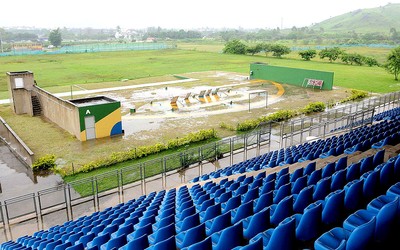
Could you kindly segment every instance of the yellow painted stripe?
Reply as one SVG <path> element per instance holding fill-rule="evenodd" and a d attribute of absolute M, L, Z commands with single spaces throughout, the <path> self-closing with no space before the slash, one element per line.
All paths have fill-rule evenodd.
<path fill-rule="evenodd" d="M 282 85 L 276 82 L 272 81 L 270 81 L 271 83 L 275 85 L 275 86 L 278 90 L 277 95 L 276 93 L 276 97 L 279 97 L 283 95 L 285 91 Z"/>
<path fill-rule="evenodd" d="M 96 138 L 109 137 L 112 129 L 115 124 L 121 121 L 121 108 L 119 108 L 114 111 L 99 121 L 95 123 L 96 134 Z"/>

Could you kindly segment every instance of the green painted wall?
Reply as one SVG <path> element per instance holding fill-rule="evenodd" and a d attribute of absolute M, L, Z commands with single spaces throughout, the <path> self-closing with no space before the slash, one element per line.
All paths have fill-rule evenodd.
<path fill-rule="evenodd" d="M 120 102 L 117 102 L 113 103 L 109 103 L 105 104 L 93 105 L 83 107 L 79 107 L 80 128 L 81 132 L 85 130 L 85 124 L 84 117 L 87 116 L 94 115 L 95 117 L 95 121 L 96 123 L 113 112 L 114 111 L 121 107 Z"/>
<path fill-rule="evenodd" d="M 327 90 L 332 90 L 333 85 L 334 73 L 330 72 L 311 70 L 302 69 L 298 68 L 294 68 L 275 66 L 271 66 L 266 64 L 256 63 L 252 63 L 250 66 L 250 79 L 261 79 L 275 81 L 280 83 L 284 83 L 299 86 L 301 87 L 303 83 L 305 78 L 315 79 L 324 81 L 322 89 Z M 312 85 L 307 87 L 312 88 Z M 319 88 L 318 86 L 313 88 Z"/>

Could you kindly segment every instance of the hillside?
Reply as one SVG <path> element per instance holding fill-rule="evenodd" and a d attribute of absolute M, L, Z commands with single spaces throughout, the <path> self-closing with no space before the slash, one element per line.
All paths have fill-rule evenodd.
<path fill-rule="evenodd" d="M 387 5 L 375 8 L 365 9 L 361 9 L 350 12 L 342 15 L 336 16 L 311 26 L 315 30 L 319 30 L 317 29 L 323 28 L 325 33 L 350 32 L 354 31 L 357 33 L 373 33 L 377 32 L 380 33 L 389 34 L 391 28 L 396 28 L 399 32 L 400 28 L 400 3 L 393 4 L 389 3 Z"/>

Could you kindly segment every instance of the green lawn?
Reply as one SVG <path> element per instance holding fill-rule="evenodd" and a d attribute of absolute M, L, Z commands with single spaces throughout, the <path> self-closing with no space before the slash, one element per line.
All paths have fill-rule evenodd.
<path fill-rule="evenodd" d="M 113 82 L 122 83 L 121 79 L 135 79 L 210 70 L 227 71 L 246 73 L 249 69 L 249 63 L 256 62 L 263 62 L 273 65 L 331 71 L 335 72 L 335 78 L 334 85 L 350 88 L 354 88 L 376 92 L 388 92 L 400 90 L 392 76 L 383 69 L 378 67 L 354 66 L 318 60 L 307 62 L 299 59 L 294 52 L 286 58 L 279 59 L 262 55 L 253 56 L 247 55 L 232 55 L 189 49 L 193 47 L 178 45 L 184 49 L 175 49 L 156 51 L 133 51 L 113 52 L 57 55 L 45 55 L 4 57 L 0 58 L 0 72 L 4 72 L 0 76 L 0 99 L 8 98 L 6 76 L 6 72 L 11 71 L 29 70 L 33 72 L 38 85 L 45 89 L 51 87 L 51 91 L 58 92 L 54 86 L 60 87 L 60 91 L 66 91 L 65 86 L 77 84 L 81 86 L 90 83 Z M 198 45 L 211 47 L 207 50 L 213 50 L 221 45 Z M 370 53 L 378 54 L 376 49 L 371 49 Z M 387 51 L 382 49 L 382 54 L 386 55 Z"/>

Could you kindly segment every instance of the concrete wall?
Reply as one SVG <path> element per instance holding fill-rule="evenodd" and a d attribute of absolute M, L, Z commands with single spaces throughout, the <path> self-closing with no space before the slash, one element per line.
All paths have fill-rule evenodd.
<path fill-rule="evenodd" d="M 20 71 L 16 72 L 7 72 L 8 80 L 8 88 L 10 96 L 12 110 L 17 114 L 26 114 L 33 115 L 32 103 L 31 98 L 31 92 L 34 88 L 35 85 L 33 72 L 28 71 Z M 22 86 L 17 86 L 17 79 L 19 84 L 22 84 Z"/>
<path fill-rule="evenodd" d="M 76 106 L 69 102 L 59 98 L 44 90 L 37 86 L 34 86 L 34 90 L 35 94 L 39 99 L 41 105 L 42 113 L 46 118 L 55 123 L 62 128 L 66 130 L 80 139 L 80 130 L 79 115 L 78 110 Z"/>
<path fill-rule="evenodd" d="M 327 90 L 332 90 L 333 84 L 334 73 L 330 72 L 311 70 L 296 68 L 273 66 L 261 63 L 251 63 L 250 66 L 250 75 L 251 79 L 261 79 L 274 81 L 293 85 L 297 86 L 302 87 L 305 78 L 323 80 L 323 84 L 322 89 Z"/>
<path fill-rule="evenodd" d="M 1 138 L 8 146 L 15 155 L 24 163 L 28 166 L 31 167 L 33 163 L 34 159 L 34 154 L 30 149 L 22 140 L 12 129 L 1 116 L 0 118 L 0 134 Z"/>

